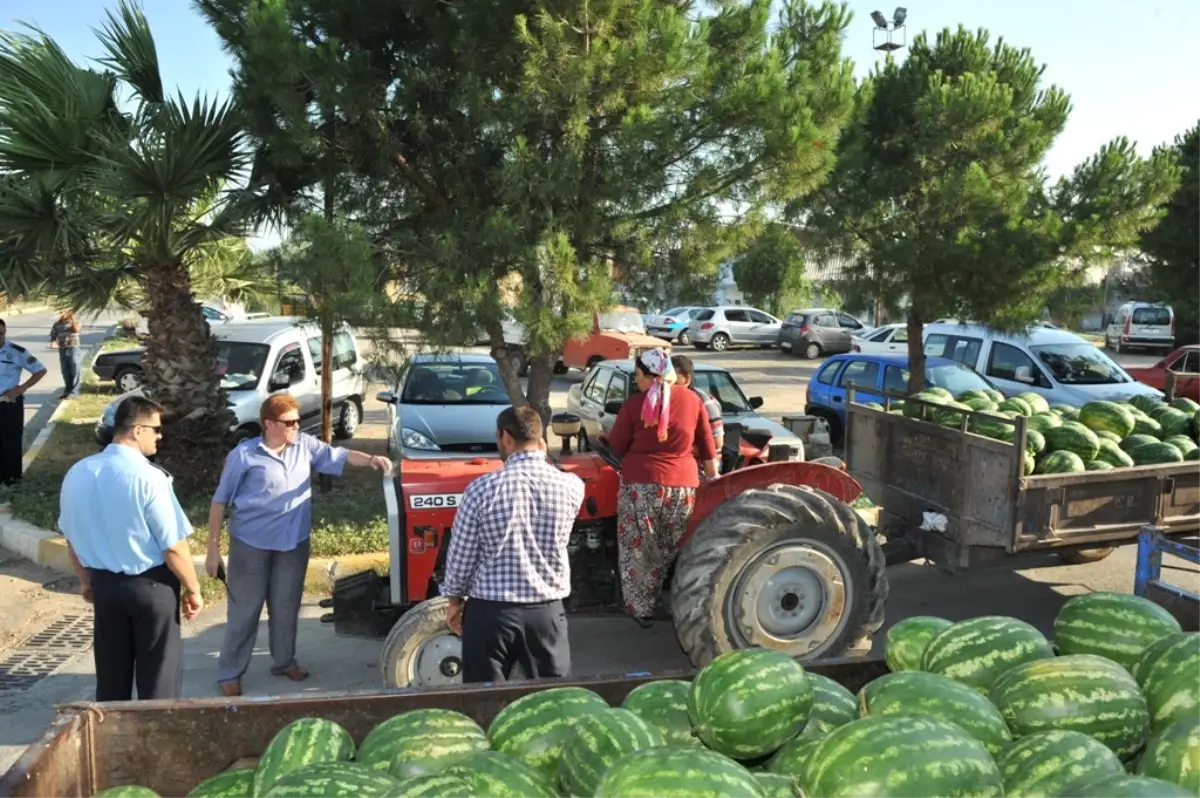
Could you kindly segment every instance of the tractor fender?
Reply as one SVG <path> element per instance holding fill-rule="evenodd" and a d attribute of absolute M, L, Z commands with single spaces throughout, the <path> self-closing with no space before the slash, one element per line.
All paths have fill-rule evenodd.
<path fill-rule="evenodd" d="M 737 470 L 701 485 L 697 491 L 695 503 L 688 529 L 679 544 L 680 550 L 687 543 L 696 528 L 718 507 L 727 500 L 752 489 L 764 489 L 773 484 L 781 484 L 812 487 L 827 493 L 848 505 L 862 494 L 862 486 L 851 476 L 842 470 L 816 462 L 793 462 L 789 461 L 762 464 Z"/>

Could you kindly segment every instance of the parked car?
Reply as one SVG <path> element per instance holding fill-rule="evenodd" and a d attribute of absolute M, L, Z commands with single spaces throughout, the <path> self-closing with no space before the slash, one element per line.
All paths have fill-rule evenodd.
<path fill-rule="evenodd" d="M 648 350 L 658 347 L 670 350 L 672 345 L 647 334 L 641 315 L 636 308 L 617 306 L 593 315 L 593 329 L 586 335 L 568 340 L 562 352 L 560 372 L 570 368 L 577 368 L 585 371 L 600 361 L 608 359 L 631 359 Z"/>
<path fill-rule="evenodd" d="M 729 370 L 711 364 L 694 363 L 696 385 L 717 399 L 721 404 L 723 421 L 742 425 L 746 430 L 771 434 L 770 460 L 801 459 L 803 454 L 803 442 L 792 432 L 776 422 L 759 414 L 763 401 L 761 397 L 746 397 Z M 582 424 L 581 446 L 587 447 L 602 434 L 609 434 L 617 416 L 606 412 L 605 407 L 612 402 L 622 402 L 637 389 L 633 377 L 633 365 L 631 361 L 610 360 L 599 363 L 585 375 L 584 380 L 568 389 L 567 411 L 580 417 Z"/>
<path fill-rule="evenodd" d="M 315 323 L 287 317 L 272 317 L 264 319 L 228 322 L 211 330 L 217 342 L 217 357 L 222 386 L 227 392 L 229 406 L 236 416 L 235 437 L 240 440 L 260 435 L 259 410 L 262 402 L 271 394 L 283 391 L 291 393 L 300 404 L 301 429 L 319 429 L 321 418 L 321 330 Z M 353 437 L 361 421 L 365 388 L 360 352 L 352 328 L 344 324 L 335 333 L 333 344 L 333 404 L 335 417 L 334 434 L 343 440 Z M 143 388 L 139 387 L 118 397 L 105 408 L 95 431 L 101 444 L 111 440 L 113 423 L 117 407 L 125 397 L 143 394 Z"/>
<path fill-rule="evenodd" d="M 1177 372 L 1175 395 L 1191 399 L 1200 403 L 1200 345 L 1189 345 L 1177 349 L 1153 365 L 1142 367 L 1126 367 L 1126 372 L 1141 383 L 1165 392 L 1167 387 L 1167 370 Z"/>
<path fill-rule="evenodd" d="M 710 347 L 716 351 L 723 351 L 732 345 L 752 345 L 770 347 L 777 343 L 782 322 L 773 316 L 755 308 L 743 306 L 721 306 L 701 309 L 692 315 L 688 327 L 687 334 L 693 346 L 698 349 L 706 349 Z"/>
<path fill-rule="evenodd" d="M 1118 354 L 1130 348 L 1148 348 L 1172 350 L 1175 345 L 1175 321 L 1173 309 L 1168 305 L 1139 302 L 1128 302 L 1120 306 L 1105 331 L 1105 346 Z"/>
<path fill-rule="evenodd" d="M 462 353 L 424 353 L 413 356 L 402 368 L 393 389 L 379 392 L 376 398 L 387 405 L 388 451 L 404 459 L 445 458 L 459 452 L 465 457 L 497 453 L 496 416 L 512 402 L 501 380 L 496 361 L 489 355 Z"/>
<path fill-rule="evenodd" d="M 144 381 L 144 374 L 142 360 L 145 350 L 144 346 L 99 353 L 92 361 L 92 371 L 101 381 L 113 381 L 121 393 L 127 393 L 140 387 Z"/>
<path fill-rule="evenodd" d="M 832 438 L 839 439 L 845 429 L 847 390 L 850 384 L 854 383 L 856 401 L 862 403 L 873 402 L 884 403 L 885 392 L 906 393 L 910 374 L 907 355 L 850 353 L 830 357 L 821 366 L 809 383 L 804 413 L 826 419 Z M 925 359 L 926 387 L 938 386 L 946 389 L 956 396 L 967 390 L 990 388 L 1000 389 L 971 369 L 951 359 L 930 356 Z"/>
<path fill-rule="evenodd" d="M 650 314 L 644 317 L 647 333 L 651 335 L 665 340 L 678 342 L 682 346 L 686 346 L 691 343 L 688 330 L 692 315 L 704 308 L 687 306 L 669 309 L 660 314 Z"/>
<path fill-rule="evenodd" d="M 892 323 L 851 336 L 851 351 L 856 352 L 881 354 L 886 353 L 907 353 L 908 335 L 906 323 Z"/>
<path fill-rule="evenodd" d="M 1000 333 L 978 324 L 931 324 L 923 329 L 923 346 L 925 355 L 950 358 L 972 368 L 992 382 L 1007 395 L 1030 391 L 1040 394 L 1051 404 L 1081 405 L 1096 399 L 1125 400 L 1140 394 L 1161 396 L 1161 392 L 1138 382 L 1094 344 L 1066 331 L 1034 325 L 1019 334 Z"/>
<path fill-rule="evenodd" d="M 860 321 L 843 312 L 827 308 L 810 308 L 790 312 L 782 323 L 778 336 L 778 346 L 782 352 L 799 353 L 808 359 L 814 359 L 824 355 L 850 352 L 853 344 L 852 336 L 868 329 Z"/>

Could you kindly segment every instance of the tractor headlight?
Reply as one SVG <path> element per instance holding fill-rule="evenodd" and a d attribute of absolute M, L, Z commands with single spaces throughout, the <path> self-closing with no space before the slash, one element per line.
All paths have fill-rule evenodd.
<path fill-rule="evenodd" d="M 436 451 L 440 450 L 438 445 L 428 437 L 421 432 L 408 428 L 401 428 L 401 442 L 404 447 L 408 448 L 421 450 Z"/>

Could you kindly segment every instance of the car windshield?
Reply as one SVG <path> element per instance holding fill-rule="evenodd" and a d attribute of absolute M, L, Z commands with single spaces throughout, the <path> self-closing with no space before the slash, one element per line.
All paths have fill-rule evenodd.
<path fill-rule="evenodd" d="M 1096 346 L 1087 342 L 1081 341 L 1077 343 L 1062 343 L 1030 347 L 1060 383 L 1069 385 L 1112 384 L 1126 383 L 1132 381 L 1118 365 Z"/>
<path fill-rule="evenodd" d="M 605 331 L 623 333 L 645 333 L 645 327 L 641 316 L 638 312 L 631 310 L 612 310 L 598 314 L 598 325 L 600 330 Z"/>
<path fill-rule="evenodd" d="M 458 404 L 507 405 L 512 402 L 503 385 L 496 363 L 492 361 L 476 363 L 446 362 L 428 362 L 415 364 L 406 376 L 401 394 L 401 402 L 405 404 L 426 405 Z"/>
<path fill-rule="evenodd" d="M 992 387 L 986 380 L 973 370 L 960 364 L 939 364 L 926 367 L 927 383 L 933 386 L 942 387 L 955 396 L 969 390 L 987 389 Z"/>
<path fill-rule="evenodd" d="M 722 413 L 726 414 L 754 412 L 746 397 L 728 372 L 716 371 L 698 371 L 695 375 L 695 386 L 705 393 L 717 399 L 721 405 Z"/>
<path fill-rule="evenodd" d="M 268 345 L 260 344 L 217 340 L 217 354 L 218 374 L 221 380 L 221 387 L 228 391 L 251 390 L 256 388 L 262 376 L 269 350 Z"/>

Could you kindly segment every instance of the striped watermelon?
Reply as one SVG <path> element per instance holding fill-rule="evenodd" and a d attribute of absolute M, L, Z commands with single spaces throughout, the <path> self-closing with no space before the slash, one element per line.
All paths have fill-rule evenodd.
<path fill-rule="evenodd" d="M 463 740 L 481 740 L 483 749 L 488 746 L 486 733 L 478 723 L 461 713 L 451 710 L 434 708 L 408 711 L 392 717 L 375 726 L 367 735 L 359 747 L 356 759 L 360 763 L 384 770 L 388 768 L 398 747 L 404 742 L 417 736 L 430 738 L 454 745 Z"/>
<path fill-rule="evenodd" d="M 1170 408 L 1157 416 L 1155 420 L 1161 425 L 1164 438 L 1176 435 L 1185 435 L 1190 432 L 1191 426 L 1192 414 L 1181 411 L 1174 408 Z"/>
<path fill-rule="evenodd" d="M 659 730 L 668 744 L 702 745 L 699 739 L 693 734 L 687 708 L 687 700 L 691 687 L 690 683 L 678 680 L 662 680 L 643 684 L 630 691 L 621 706 L 636 714 Z"/>
<path fill-rule="evenodd" d="M 470 790 L 463 795 L 487 796 L 491 798 L 558 798 L 558 792 L 554 780 L 547 777 L 544 771 L 522 759 L 498 751 L 487 750 L 476 753 L 445 770 L 442 775 L 460 779 L 470 785 Z"/>
<path fill-rule="evenodd" d="M 1045 398 L 1039 394 L 1030 391 L 1017 394 L 1015 398 L 1019 399 L 1029 406 L 1033 414 L 1044 413 L 1049 413 L 1050 407 Z"/>
<path fill-rule="evenodd" d="M 399 782 L 381 771 L 354 763 L 342 761 L 324 761 L 291 770 L 277 778 L 263 795 L 267 798 L 387 798 L 398 794 Z"/>
<path fill-rule="evenodd" d="M 866 717 L 836 729 L 819 742 L 809 758 L 800 781 L 806 794 L 831 798 L 848 796 L 1002 796 L 1002 779 L 994 761 L 981 743 L 957 725 L 933 716 L 917 714 L 893 714 Z"/>
<path fill-rule="evenodd" d="M 1151 410 L 1164 404 L 1164 400 L 1157 396 L 1146 394 L 1133 396 L 1128 400 L 1131 406 L 1144 413 L 1149 413 Z"/>
<path fill-rule="evenodd" d="M 1051 407 L 1051 411 L 1056 413 L 1065 420 L 1078 420 L 1079 416 L 1079 409 L 1075 407 L 1067 405 L 1055 405 Z"/>
<path fill-rule="evenodd" d="M 1149 737 L 1149 714 L 1146 701 L 1132 676 L 1119 664 L 1095 655 L 1079 654 L 1023 663 L 1008 670 L 993 684 L 990 697 L 1000 710 L 1016 738 L 1042 731 L 1063 729 L 1079 731 L 1092 736 L 1105 744 L 1124 760 L 1135 755 Z"/>
<path fill-rule="evenodd" d="M 1080 473 L 1086 470 L 1085 462 L 1091 462 L 1082 460 L 1078 455 L 1071 451 L 1060 450 L 1050 452 L 1037 462 L 1035 473 L 1040 474 L 1073 473 Z"/>
<path fill-rule="evenodd" d="M 1120 444 L 1121 448 L 1128 454 L 1135 448 L 1140 446 L 1152 444 L 1161 442 L 1157 437 L 1145 434 L 1135 433 L 1122 440 Z"/>
<path fill-rule="evenodd" d="M 1177 721 L 1200 716 L 1200 633 L 1180 633 L 1167 636 L 1148 646 L 1129 668 L 1147 700 L 1152 724 L 1152 731 L 1156 732 Z"/>
<path fill-rule="evenodd" d="M 1111 441 L 1112 443 L 1119 444 L 1123 438 L 1107 430 L 1094 430 L 1098 439 L 1102 441 L 1107 440 Z"/>
<path fill-rule="evenodd" d="M 953 678 L 975 688 L 986 695 L 995 679 L 1013 666 L 1055 656 L 1051 644 L 1038 630 L 1026 622 L 1006 616 L 983 616 L 953 624 L 932 638 L 923 652 L 921 669 Z"/>
<path fill-rule="evenodd" d="M 1093 431 L 1107 430 L 1123 438 L 1133 433 L 1135 426 L 1135 417 L 1131 409 L 1118 403 L 1105 400 L 1097 400 L 1086 403 L 1080 410 L 1079 422 Z"/>
<path fill-rule="evenodd" d="M 696 734 L 709 748 L 733 758 L 746 759 L 768 755 L 799 734 L 807 721 L 813 704 L 813 688 L 803 667 L 789 655 L 771 649 L 753 648 L 728 652 L 715 658 L 695 676 L 688 700 L 689 716 Z"/>
<path fill-rule="evenodd" d="M 571 737 L 566 741 L 559 763 L 559 783 L 569 796 L 589 796 L 593 794 L 602 777 L 611 765 L 624 756 L 639 750 L 664 746 L 667 742 L 659 731 L 637 715 L 626 709 L 614 708 L 587 715 L 578 721 Z"/>
<path fill-rule="evenodd" d="M 806 765 L 819 743 L 827 736 L 828 732 L 808 734 L 803 733 L 780 748 L 768 761 L 766 767 L 768 772 L 791 775 L 800 777 L 804 775 Z"/>
<path fill-rule="evenodd" d="M 1125 768 L 1118 757 L 1105 745 L 1094 738 L 1080 732 L 1068 730 L 1053 730 L 1031 734 L 1020 739 L 996 759 L 1004 782 L 1005 795 L 1026 798 L 1053 798 L 1062 794 L 1066 787 L 1081 780 L 1110 775 L 1124 775 Z"/>
<path fill-rule="evenodd" d="M 885 638 L 885 662 L 891 672 L 896 672 L 920 669 L 923 653 L 929 641 L 938 634 L 953 625 L 952 621 L 936 616 L 912 616 L 899 621 L 888 629 Z M 856 696 L 856 713 L 858 700 Z"/>
<path fill-rule="evenodd" d="M 1106 657 L 1128 668 L 1147 646 L 1164 637 L 1182 631 L 1179 622 L 1166 610 L 1148 599 L 1134 595 L 1111 592 L 1097 592 L 1071 597 L 1061 608 L 1054 622 L 1054 637 L 1060 654 L 1093 654 Z"/>
<path fill-rule="evenodd" d="M 160 798 L 157 792 L 145 787 L 138 785 L 119 785 L 94 793 L 98 798 L 102 796 L 105 798 Z"/>
<path fill-rule="evenodd" d="M 500 711 L 490 725 L 488 735 L 494 749 L 523 759 L 541 770 L 549 780 L 556 781 L 558 776 L 558 761 L 564 743 L 578 721 L 590 714 L 609 708 L 605 700 L 592 691 L 578 687 L 557 687 L 528 694 L 518 699 Z"/>
<path fill-rule="evenodd" d="M 244 798 L 251 795 L 255 768 L 243 768 L 219 773 L 201 782 L 188 793 L 188 798 Z"/>
<path fill-rule="evenodd" d="M 1085 463 L 1085 471 L 1111 471 L 1116 469 L 1111 463 L 1101 460 L 1095 460 Z"/>
<path fill-rule="evenodd" d="M 1069 786 L 1063 794 L 1075 798 L 1195 798 L 1195 795 L 1174 784 L 1158 779 L 1141 776 L 1115 775 L 1091 779 L 1086 779 Z"/>
<path fill-rule="evenodd" d="M 1057 414 L 1048 411 L 1041 413 L 1036 413 L 1029 418 L 1027 422 L 1027 429 L 1035 430 L 1043 434 L 1052 429 L 1062 426 L 1063 422 L 1062 417 Z"/>
<path fill-rule="evenodd" d="M 626 756 L 614 763 L 603 777 L 594 794 L 598 798 L 763 798 L 763 788 L 755 776 L 738 763 L 714 751 L 698 747 L 667 746 L 642 750 Z"/>
<path fill-rule="evenodd" d="M 758 783 L 765 798 L 794 798 L 801 795 L 797 778 L 795 776 L 779 773 L 759 772 L 752 775 Z"/>
<path fill-rule="evenodd" d="M 1187 789 L 1193 795 L 1200 795 L 1200 717 L 1194 717 L 1171 724 L 1150 739 L 1138 763 L 1137 774 L 1169 781 Z"/>
<path fill-rule="evenodd" d="M 349 732 L 338 724 L 323 718 L 310 717 L 296 720 L 277 732 L 262 753 L 258 761 L 253 780 L 253 796 L 263 796 L 279 778 L 297 769 L 320 763 L 346 762 L 355 756 L 355 744 Z"/>
<path fill-rule="evenodd" d="M 1129 449 L 1128 453 L 1136 466 L 1160 464 L 1180 463 L 1184 461 L 1182 453 L 1173 445 L 1163 442 L 1156 442 L 1138 445 Z"/>
<path fill-rule="evenodd" d="M 832 679 L 816 673 L 806 673 L 813 690 L 813 703 L 807 722 L 802 731 L 801 736 L 822 734 L 854 720 L 857 716 L 857 698 L 852 692 Z"/>
<path fill-rule="evenodd" d="M 1102 438 L 1099 441 L 1099 448 L 1097 456 L 1097 460 L 1104 461 L 1117 468 L 1127 468 L 1133 466 L 1133 460 L 1120 446 L 1118 442 L 1114 442 L 1108 439 Z"/>
<path fill-rule="evenodd" d="M 1095 459 L 1099 449 L 1099 439 L 1093 431 L 1079 422 L 1071 421 L 1065 421 L 1062 426 L 1045 432 L 1047 447 L 1049 451 L 1068 451 L 1074 453 L 1084 462 Z"/>
<path fill-rule="evenodd" d="M 456 776 L 441 773 L 430 775 L 420 776 L 401 782 L 394 794 L 408 798 L 460 798 L 471 794 L 472 787 L 470 783 Z"/>
<path fill-rule="evenodd" d="M 863 687 L 859 694 L 859 717 L 896 714 L 925 714 L 955 723 L 982 743 L 991 755 L 996 756 L 1013 740 L 1004 719 L 996 707 L 977 690 L 948 677 L 921 671 L 903 671 L 882 676 Z"/>
<path fill-rule="evenodd" d="M 1162 426 L 1156 421 L 1148 416 L 1143 415 L 1141 416 L 1135 416 L 1135 422 L 1133 434 L 1150 436 L 1156 439 L 1162 437 Z"/>

